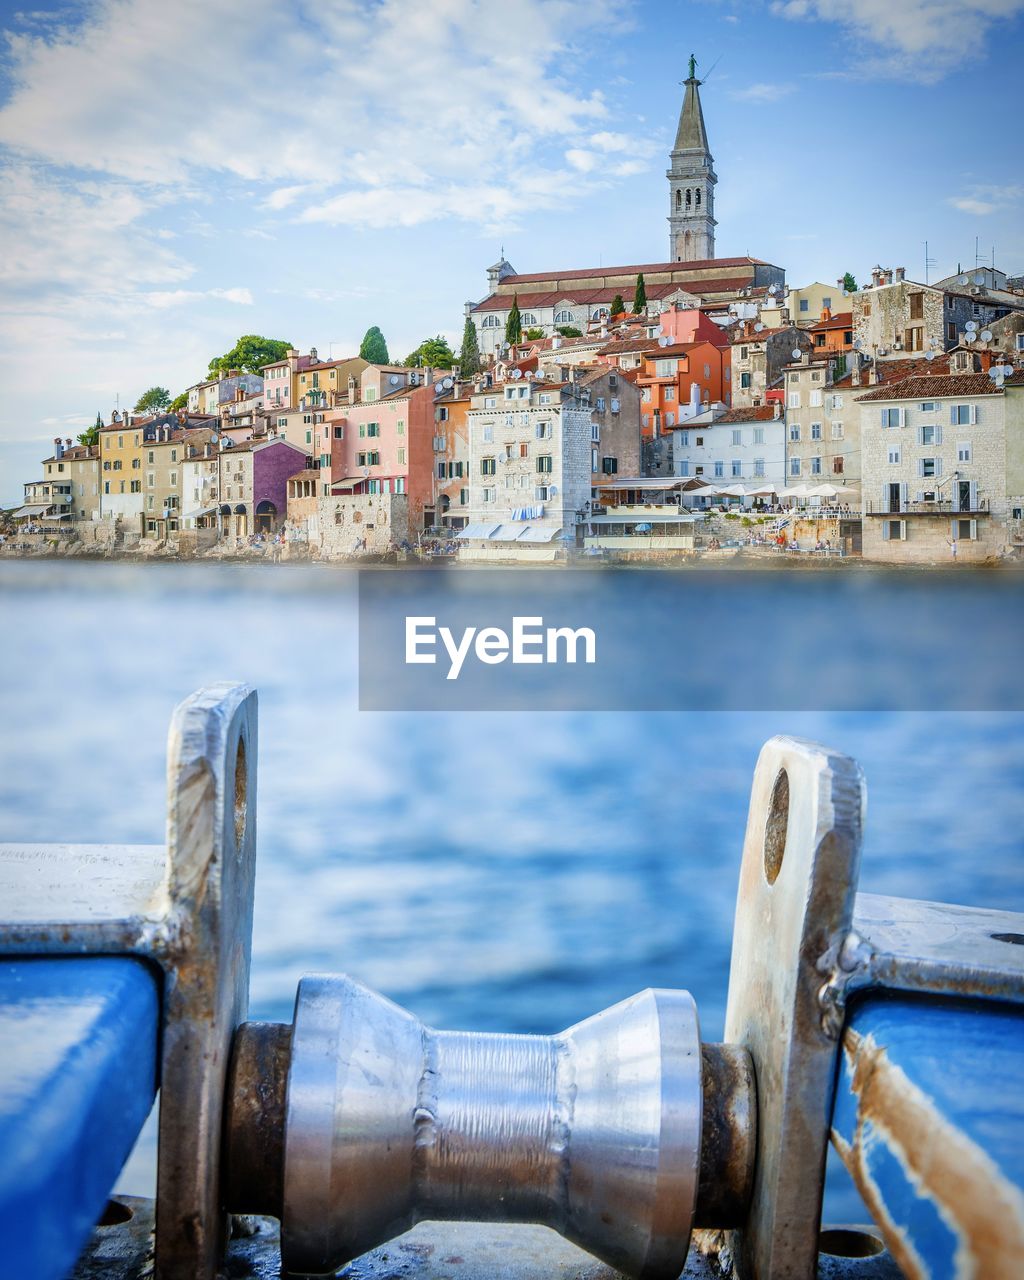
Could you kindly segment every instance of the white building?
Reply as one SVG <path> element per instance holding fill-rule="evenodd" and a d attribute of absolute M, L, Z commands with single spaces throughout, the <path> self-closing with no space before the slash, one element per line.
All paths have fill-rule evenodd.
<path fill-rule="evenodd" d="M 590 410 L 580 406 L 569 387 L 526 377 L 482 389 L 472 397 L 467 417 L 469 458 L 468 524 L 461 534 L 463 559 L 494 560 L 552 560 L 567 540 L 575 541 L 576 529 L 591 498 L 592 439 L 599 430 L 592 422 Z"/>
<path fill-rule="evenodd" d="M 673 433 L 673 452 L 675 475 L 681 479 L 695 479 L 721 487 L 741 484 L 750 489 L 771 483 L 781 488 L 785 485 L 786 450 L 785 425 L 780 406 L 773 404 L 734 409 L 713 408 L 683 422 Z M 709 504 L 711 498 L 695 498 L 684 492 L 684 501 L 701 506 Z"/>

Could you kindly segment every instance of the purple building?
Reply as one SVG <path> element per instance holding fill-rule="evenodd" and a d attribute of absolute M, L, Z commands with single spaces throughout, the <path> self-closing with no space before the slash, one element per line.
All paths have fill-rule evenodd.
<path fill-rule="evenodd" d="M 254 533 L 275 531 L 283 524 L 287 509 L 287 482 L 290 477 L 307 468 L 310 459 L 304 449 L 278 436 L 236 443 L 225 437 L 221 437 L 218 484 L 220 527 L 223 536 L 245 538 Z"/>

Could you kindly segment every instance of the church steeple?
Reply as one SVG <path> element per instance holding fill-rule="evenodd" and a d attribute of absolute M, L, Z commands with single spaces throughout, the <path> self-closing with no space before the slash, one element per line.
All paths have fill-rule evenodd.
<path fill-rule="evenodd" d="M 693 261 L 713 258 L 715 250 L 714 188 L 717 182 L 704 121 L 699 92 L 700 81 L 696 75 L 696 58 L 691 54 L 689 61 L 689 75 L 685 82 L 685 94 L 667 174 L 670 188 L 670 259 L 674 261 Z"/>

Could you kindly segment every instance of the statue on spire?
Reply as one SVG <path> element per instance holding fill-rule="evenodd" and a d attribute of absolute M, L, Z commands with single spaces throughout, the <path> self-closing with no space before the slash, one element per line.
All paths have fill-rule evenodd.
<path fill-rule="evenodd" d="M 691 53 L 689 60 L 689 79 L 693 81 L 696 77 L 696 57 Z"/>

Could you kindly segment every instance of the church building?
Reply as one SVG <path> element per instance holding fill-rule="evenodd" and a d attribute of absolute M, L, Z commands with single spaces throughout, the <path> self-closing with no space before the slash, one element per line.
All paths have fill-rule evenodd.
<path fill-rule="evenodd" d="M 466 312 L 475 322 L 480 349 L 485 356 L 494 355 L 504 344 L 505 326 L 514 298 L 518 298 L 523 330 L 540 329 L 548 337 L 567 327 L 585 333 L 590 322 L 607 319 L 617 293 L 631 309 L 637 276 L 643 273 L 648 313 L 654 317 L 676 304 L 688 308 L 699 308 L 724 318 L 733 303 L 762 297 L 773 284 L 781 294 L 785 281 L 785 270 L 760 259 L 746 256 L 716 258 L 715 188 L 717 183 L 699 92 L 702 81 L 696 76 L 696 60 L 692 55 L 667 175 L 669 190 L 669 255 L 665 261 L 617 266 L 520 274 L 503 256 L 487 273 L 488 294 L 481 302 L 466 304 Z"/>

